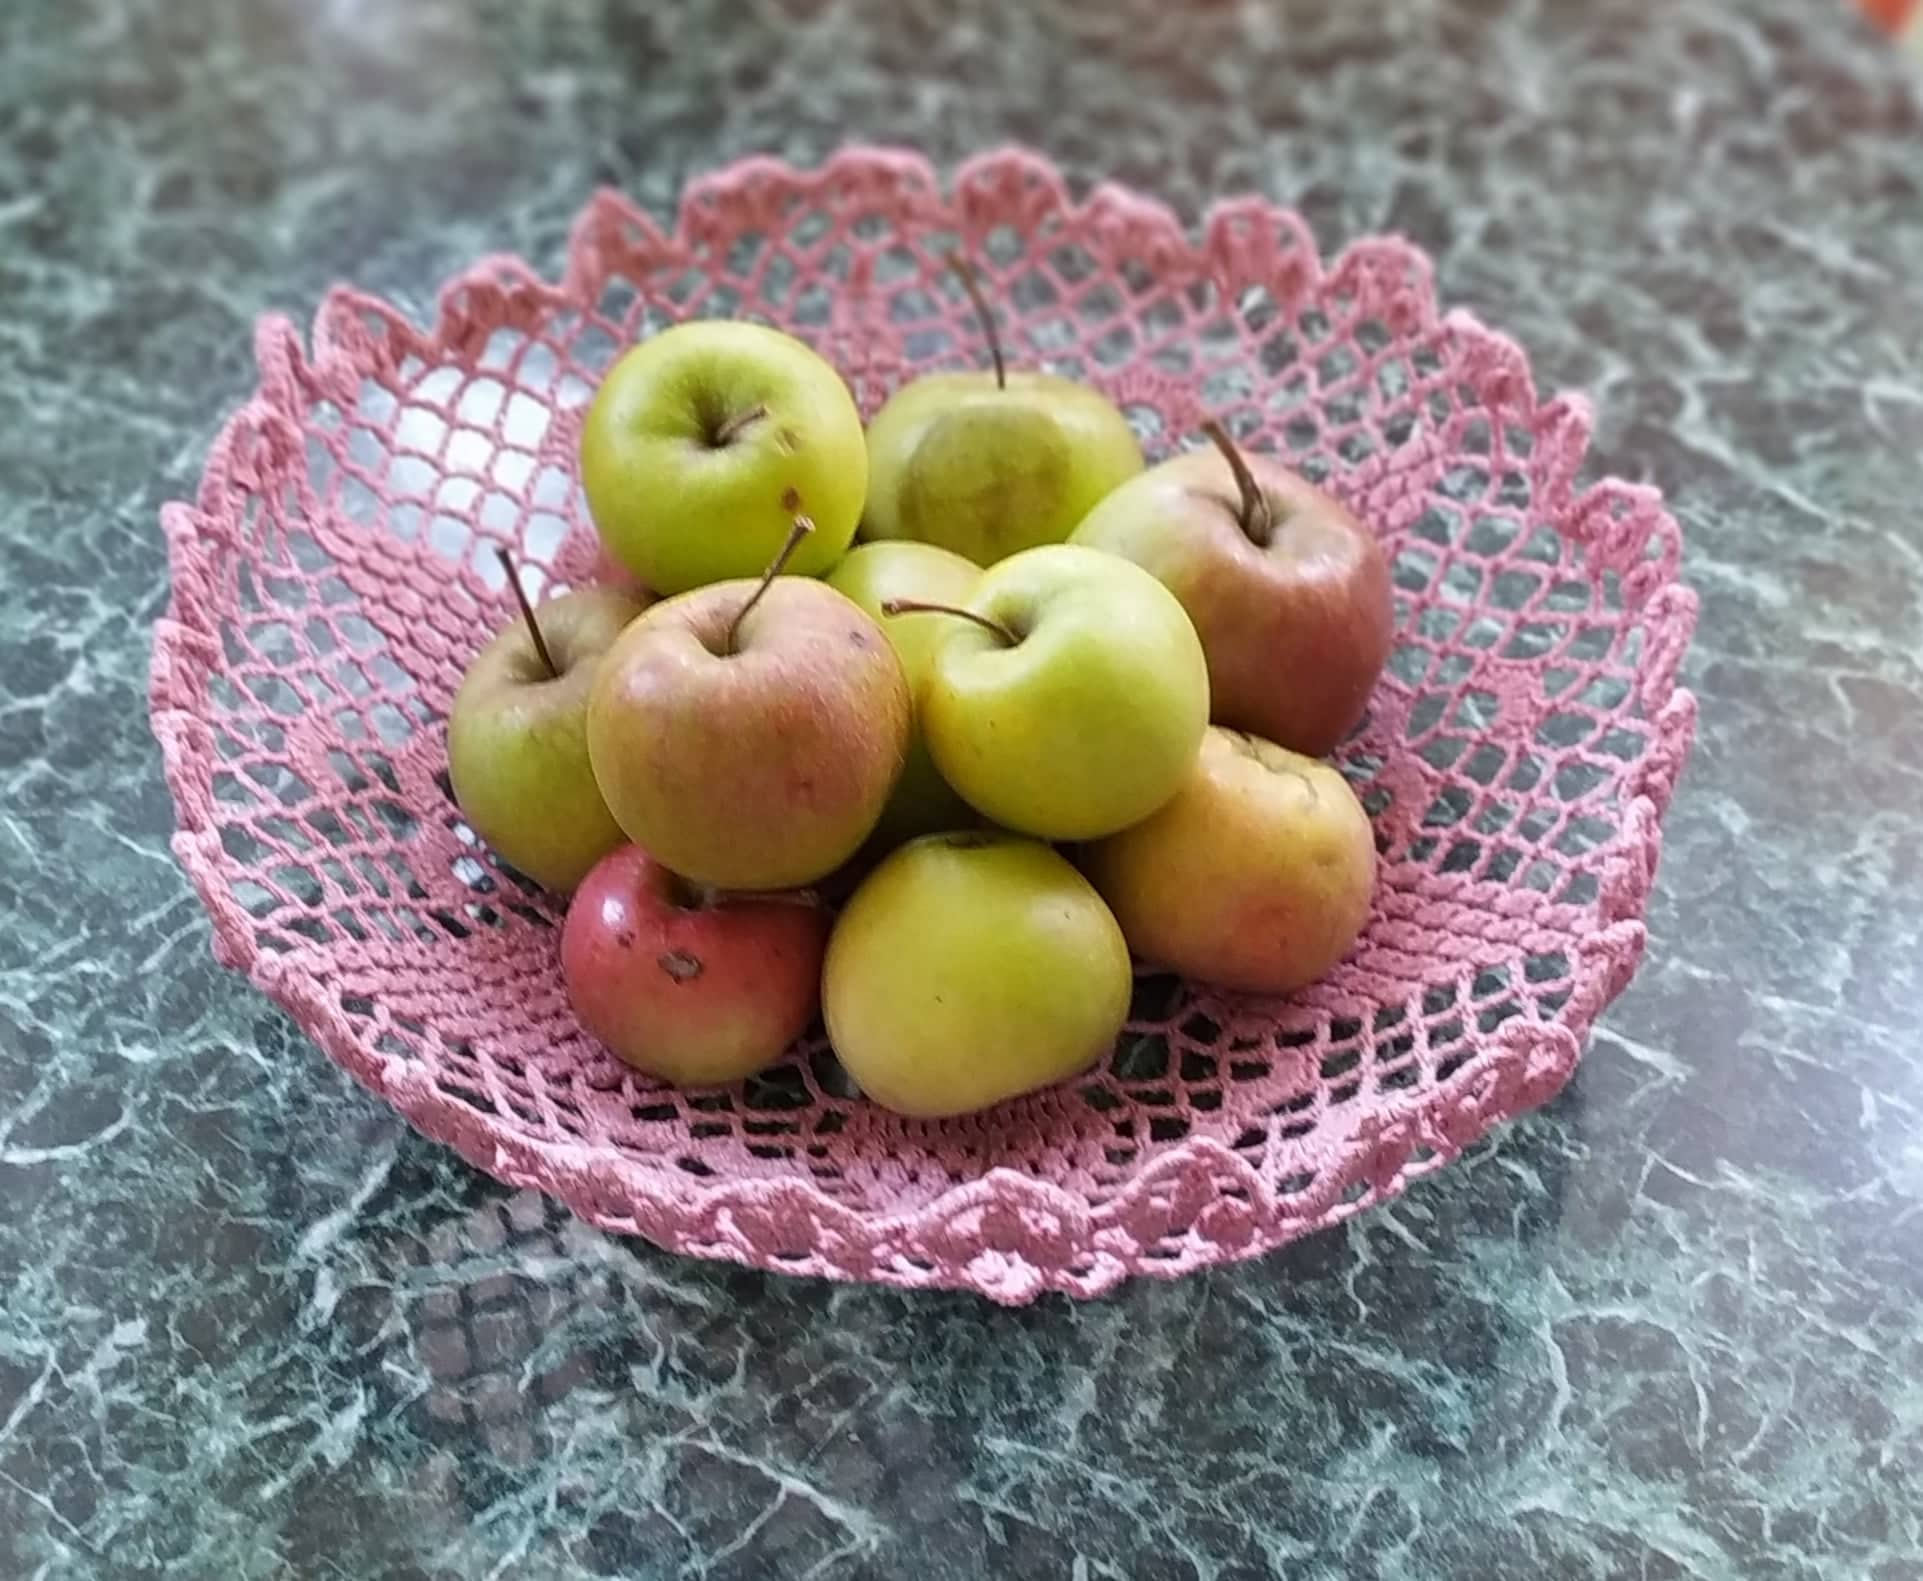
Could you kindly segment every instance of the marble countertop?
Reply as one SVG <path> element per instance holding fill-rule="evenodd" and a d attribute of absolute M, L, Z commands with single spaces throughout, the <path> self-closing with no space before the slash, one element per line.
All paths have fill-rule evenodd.
<path fill-rule="evenodd" d="M 1923 118 L 1899 58 L 1808 0 L 1415 0 L 1384 6 L 773 0 L 692 10 L 595 0 L 24 0 L 0 16 L 0 1573 L 8 1577 L 1058 1577 L 1086 1581 L 1291 1577 L 1923 1578 L 1923 471 Z M 582 195 L 607 181 L 666 211 L 686 176 L 752 150 L 815 160 L 847 135 L 919 145 L 942 162 L 1007 138 L 1043 147 L 1079 179 L 1114 174 L 1195 214 L 1215 191 L 1255 188 L 1303 207 L 1325 245 L 1395 227 L 1433 250 L 1442 292 L 1520 338 L 1546 387 L 1584 387 L 1600 410 L 1598 467 L 1659 482 L 1684 523 L 1703 619 L 1687 672 L 1703 703 L 1699 746 L 1672 814 L 1648 960 L 1563 1096 L 1381 1212 L 1248 1266 L 1023 1309 L 745 1274 L 588 1233 L 537 1197 L 511 1194 L 405 1130 L 209 954 L 209 925 L 166 849 L 173 818 L 144 711 L 149 627 L 166 600 L 157 505 L 190 489 L 219 418 L 251 385 L 250 324 L 266 308 L 303 314 L 341 276 L 423 311 L 444 274 L 498 247 L 551 263 Z"/>

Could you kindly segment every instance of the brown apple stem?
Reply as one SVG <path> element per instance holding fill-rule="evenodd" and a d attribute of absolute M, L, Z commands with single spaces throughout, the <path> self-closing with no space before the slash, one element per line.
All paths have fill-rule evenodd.
<path fill-rule="evenodd" d="M 551 679 L 559 679 L 561 673 L 556 665 L 548 648 L 534 611 L 521 584 L 513 559 L 504 546 L 497 546 L 497 554 L 537 652 Z"/>
<path fill-rule="evenodd" d="M 970 300 L 989 348 L 998 388 L 1006 389 L 1006 372 L 1003 352 L 993 314 L 983 292 L 973 265 L 959 251 L 949 253 L 946 261 L 963 286 Z"/>
<path fill-rule="evenodd" d="M 782 905 L 814 910 L 822 904 L 820 895 L 814 889 L 802 888 L 791 890 L 740 890 L 706 889 L 700 897 L 700 909 L 725 908 L 731 905 Z"/>
<path fill-rule="evenodd" d="M 718 448 L 731 444 L 745 430 L 768 415 L 766 404 L 759 404 L 725 421 L 713 431 L 710 442 L 713 447 Z"/>
<path fill-rule="evenodd" d="M 734 617 L 726 633 L 724 651 L 727 656 L 736 653 L 738 635 L 747 616 L 759 602 L 802 542 L 815 529 L 812 520 L 804 514 L 796 514 L 787 539 L 763 575 L 761 580 Z"/>
<path fill-rule="evenodd" d="M 671 904 L 685 911 L 703 911 L 744 904 L 777 904 L 805 908 L 820 907 L 822 899 L 818 891 L 808 887 L 785 890 L 732 890 L 693 881 L 671 874 L 668 881 L 668 894 Z"/>
<path fill-rule="evenodd" d="M 1211 419 L 1201 424 L 1201 430 L 1223 455 L 1232 473 L 1241 497 L 1238 521 L 1245 534 L 1259 547 L 1267 547 L 1272 540 L 1274 529 L 1273 517 L 1266 497 L 1240 451 L 1226 430 L 1218 421 Z"/>
<path fill-rule="evenodd" d="M 1019 645 L 1020 639 L 1008 628 L 996 620 L 960 606 L 896 598 L 883 601 L 880 607 L 884 615 L 891 618 L 907 614 L 941 614 L 955 616 L 970 621 L 988 631 L 1010 647 Z"/>

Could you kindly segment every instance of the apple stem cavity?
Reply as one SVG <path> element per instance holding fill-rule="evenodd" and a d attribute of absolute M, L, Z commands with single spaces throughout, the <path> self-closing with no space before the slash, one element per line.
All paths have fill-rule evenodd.
<path fill-rule="evenodd" d="M 992 618 L 960 606 L 897 598 L 883 600 L 880 606 L 883 614 L 891 618 L 909 614 L 940 614 L 958 617 L 974 623 L 992 634 L 1008 647 L 1019 646 L 1020 638 L 1006 626 Z"/>
<path fill-rule="evenodd" d="M 531 637 L 535 649 L 547 672 L 549 679 L 559 679 L 561 674 L 548 648 L 533 608 L 520 581 L 515 564 L 508 550 L 503 546 L 497 546 L 497 555 Z"/>
<path fill-rule="evenodd" d="M 667 901 L 678 910 L 688 911 L 705 909 L 710 892 L 703 886 L 696 885 L 676 874 L 667 873 L 665 887 Z"/>
<path fill-rule="evenodd" d="M 998 389 L 1006 389 L 1006 371 L 1004 357 L 994 317 L 980 284 L 974 266 L 959 252 L 951 252 L 947 258 L 948 265 L 960 281 L 970 300 L 988 345 Z"/>
<path fill-rule="evenodd" d="M 1220 422 L 1211 419 L 1201 424 L 1201 430 L 1223 455 L 1232 473 L 1241 497 L 1238 522 L 1244 532 L 1258 548 L 1267 548 L 1272 541 L 1275 526 L 1268 500 L 1236 444 Z"/>
<path fill-rule="evenodd" d="M 758 404 L 726 420 L 713 430 L 710 439 L 711 447 L 722 448 L 731 444 L 748 428 L 768 415 L 768 409 L 765 404 Z"/>
<path fill-rule="evenodd" d="M 756 586 L 734 617 L 726 632 L 723 651 L 724 656 L 733 656 L 738 650 L 738 636 L 746 618 L 759 602 L 801 544 L 815 530 L 812 520 L 804 514 L 797 514 L 793 519 L 793 525 L 786 540 Z"/>

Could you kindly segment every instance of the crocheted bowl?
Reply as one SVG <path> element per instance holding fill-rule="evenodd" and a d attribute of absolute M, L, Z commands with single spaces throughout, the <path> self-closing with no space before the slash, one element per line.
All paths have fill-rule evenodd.
<path fill-rule="evenodd" d="M 1297 217 L 1254 199 L 1218 204 L 1196 235 L 1159 204 L 1107 185 L 1077 203 L 1051 166 L 1019 150 L 975 158 L 945 187 L 918 156 L 858 148 L 811 172 L 753 159 L 693 184 L 671 233 L 608 192 L 579 215 L 558 283 L 513 257 L 492 257 L 446 285 L 431 329 L 366 294 L 337 288 L 320 307 L 309 352 L 282 317 L 258 326 L 259 388 L 214 442 L 196 502 L 164 510 L 174 589 L 153 654 L 152 711 L 181 825 L 173 844 L 213 918 L 216 952 L 282 1004 L 333 1058 L 415 1124 L 502 1181 L 553 1193 L 589 1222 L 701 1257 L 901 1286 L 969 1286 L 1003 1302 L 1103 1292 L 1131 1273 L 1169 1276 L 1262 1252 L 1381 1200 L 1564 1084 L 1590 1024 L 1636 966 L 1664 810 L 1692 737 L 1694 702 L 1675 682 L 1696 604 L 1678 580 L 1679 532 L 1653 491 L 1614 480 L 1577 487 L 1590 421 L 1578 399 L 1539 400 L 1521 352 L 1465 315 L 1437 313 L 1425 258 L 1400 239 L 1367 239 L 1325 264 Z M 865 412 L 917 370 L 978 363 L 981 342 L 942 258 L 957 245 L 976 259 L 998 303 L 1010 356 L 1108 389 L 1137 424 L 1152 459 L 1191 442 L 1205 414 L 1330 487 L 1380 533 L 1394 561 L 1399 645 L 1362 730 L 1339 757 L 1372 814 L 1382 859 L 1373 919 L 1348 960 L 1311 991 L 1266 1002 L 1148 977 L 1114 1055 L 1087 1077 L 962 1122 L 910 1123 L 854 1097 L 818 1036 L 765 1077 L 725 1091 L 678 1093 L 637 1076 L 579 1030 L 558 979 L 557 902 L 496 862 L 463 822 L 446 789 L 444 714 L 465 662 L 511 609 L 491 545 L 513 544 L 533 585 L 551 590 L 595 575 L 597 551 L 574 477 L 579 418 L 598 376 L 621 346 L 683 317 L 743 315 L 782 324 L 817 345 L 847 376 Z"/>

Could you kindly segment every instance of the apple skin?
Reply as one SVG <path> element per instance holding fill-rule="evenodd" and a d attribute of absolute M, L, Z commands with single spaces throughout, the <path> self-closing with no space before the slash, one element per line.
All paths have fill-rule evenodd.
<path fill-rule="evenodd" d="M 587 740 L 594 773 L 611 812 L 630 838 L 684 878 L 723 889 L 780 890 L 814 882 L 845 863 L 870 835 L 900 773 L 910 724 L 910 699 L 902 668 L 887 638 L 850 600 L 818 581 L 780 575 L 742 623 L 737 652 L 724 653 L 727 630 L 759 584 L 746 580 L 722 583 L 662 601 L 631 625 L 602 661 L 587 712 Z"/>
<path fill-rule="evenodd" d="M 905 1116 L 935 1118 L 970 1113 L 1085 1071 L 1111 1049 L 1128 1013 L 1132 982 L 1128 949 L 1114 918 L 1071 863 L 1041 843 L 995 830 L 930 835 L 911 842 L 885 859 L 849 901 L 834 928 L 823 973 L 823 1007 L 831 1044 L 851 1077 L 869 1098 Z"/>
<path fill-rule="evenodd" d="M 595 559 L 588 578 L 592 585 L 610 588 L 623 592 L 645 604 L 655 602 L 654 594 L 643 586 L 628 567 L 612 555 L 604 541 L 597 536 L 595 542 Z"/>
<path fill-rule="evenodd" d="M 989 372 L 927 374 L 898 390 L 878 412 L 868 428 L 869 489 L 861 533 L 865 540 L 910 539 L 941 546 L 984 566 L 1027 548 L 1064 541 L 1095 503 L 1144 466 L 1139 444 L 1120 411 L 1100 392 L 1065 378 L 1040 372 L 1010 371 L 1003 389 Z"/>
<path fill-rule="evenodd" d="M 630 1066 L 680 1086 L 736 1082 L 773 1064 L 808 1028 L 818 1008 L 820 973 L 832 919 L 826 909 L 801 897 L 707 895 L 693 890 L 637 846 L 623 845 L 603 859 L 579 886 L 562 929 L 561 964 L 570 1000 L 583 1027 Z"/>
<path fill-rule="evenodd" d="M 1150 814 L 1187 779 L 1208 722 L 1209 695 L 1205 656 L 1186 614 L 1170 592 L 1140 567 L 1090 549 L 1053 545 L 1022 552 L 988 570 L 965 607 L 1008 628 L 1021 639 L 1012 649 L 990 632 L 950 614 L 903 614 L 894 619 L 942 622 L 949 627 L 933 654 L 919 693 L 920 718 L 932 758 L 944 778 L 979 812 L 1004 827 L 1047 839 L 1080 840 L 1106 836 Z"/>
<path fill-rule="evenodd" d="M 470 662 L 448 717 L 448 767 L 454 795 L 468 824 L 504 860 L 551 891 L 568 892 L 624 837 L 604 801 L 591 770 L 586 737 L 588 703 L 599 661 L 646 605 L 643 599 L 617 589 L 593 588 L 563 594 L 536 610 L 544 639 L 562 675 L 550 677 L 519 614 Z"/>
<path fill-rule="evenodd" d="M 1230 989 L 1274 996 L 1319 980 L 1345 956 L 1368 921 L 1377 860 L 1368 816 L 1342 775 L 1329 765 L 1251 736 L 1212 727 L 1189 782 L 1167 805 L 1140 824 L 1081 850 L 1081 866 L 1112 908 L 1134 953 L 1153 964 Z"/>
<path fill-rule="evenodd" d="M 965 602 L 981 580 L 981 568 L 963 557 L 928 544 L 904 541 L 863 544 L 854 548 L 825 580 L 876 621 L 901 660 L 911 695 L 917 695 L 934 650 L 946 631 L 946 623 L 938 619 L 888 618 L 881 612 L 884 601 L 900 598 L 946 603 Z M 929 754 L 917 721 L 911 728 L 902 774 L 876 828 L 872 843 L 885 850 L 917 835 L 965 827 L 977 821 L 973 810 L 942 778 Z"/>
<path fill-rule="evenodd" d="M 1122 556 L 1150 571 L 1174 592 L 1188 612 L 1208 654 L 1214 720 L 1312 756 L 1328 755 L 1356 727 L 1393 645 L 1394 623 L 1390 568 L 1377 540 L 1338 501 L 1270 458 L 1252 453 L 1244 458 L 1268 500 L 1277 528 L 1264 548 L 1240 526 L 1240 497 L 1230 468 L 1219 452 L 1188 452 L 1139 475 L 1105 498 L 1077 528 L 1071 542 Z"/>
<path fill-rule="evenodd" d="M 867 453 L 858 410 L 841 376 L 812 349 L 787 334 L 752 323 L 711 320 L 676 325 L 631 348 L 609 369 L 588 411 L 580 441 L 582 483 L 591 514 L 609 553 L 647 587 L 671 595 L 726 579 L 757 576 L 780 552 L 798 511 L 811 519 L 815 530 L 787 564 L 794 575 L 819 575 L 833 566 L 853 539 L 867 487 Z"/>

